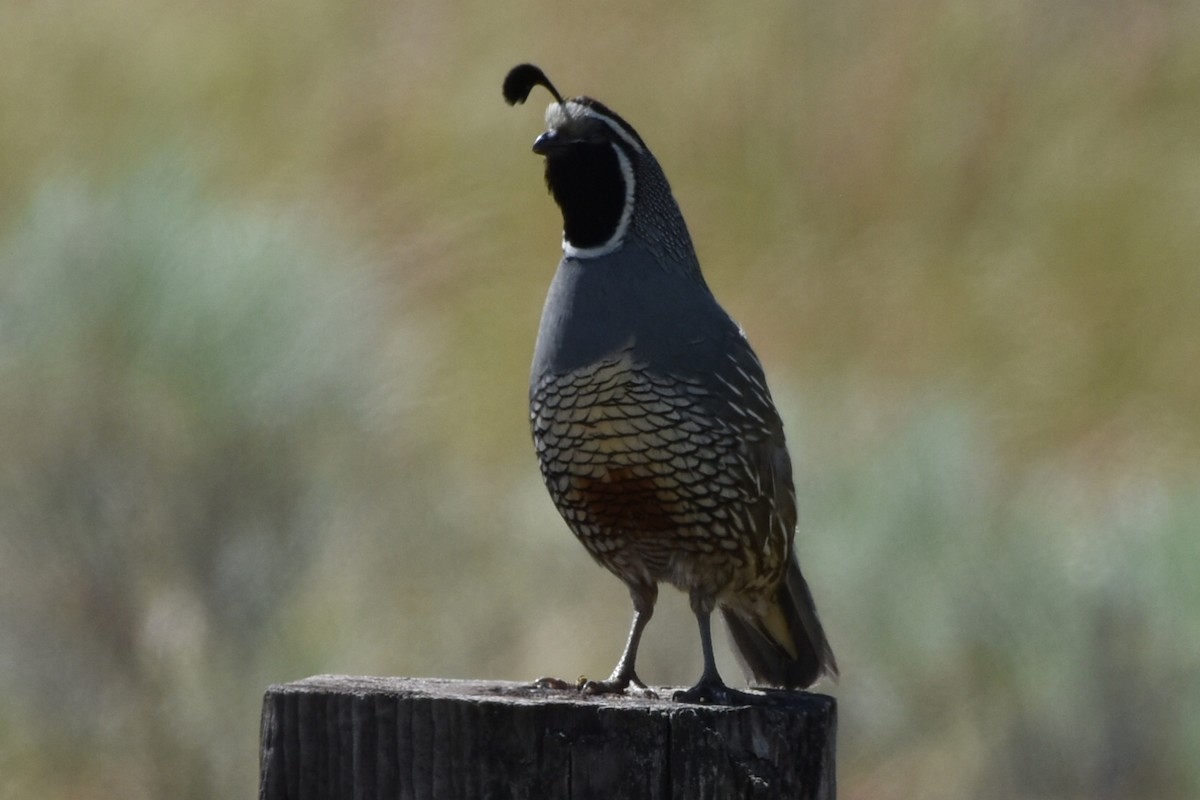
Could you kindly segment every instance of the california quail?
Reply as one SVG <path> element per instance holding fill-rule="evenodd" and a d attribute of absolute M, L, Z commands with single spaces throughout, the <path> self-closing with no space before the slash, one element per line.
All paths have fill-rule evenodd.
<path fill-rule="evenodd" d="M 675 697 L 690 702 L 736 702 L 747 697 L 725 687 L 714 662 L 710 626 L 711 610 L 720 607 L 743 665 L 760 685 L 805 689 L 824 674 L 836 676 L 837 667 L 792 548 L 796 516 L 792 471 L 782 428 L 759 361 L 742 332 L 713 297 L 702 276 L 686 225 L 658 162 L 633 127 L 601 103 L 583 96 L 565 100 L 537 67 L 526 63 L 510 70 L 502 89 L 508 104 L 523 103 L 535 85 L 545 86 L 556 99 L 546 111 L 547 130 L 535 139 L 533 152 L 545 157 L 545 180 L 563 215 L 563 255 L 545 302 L 532 368 L 530 396 L 531 429 L 544 482 L 567 524 L 592 556 L 626 583 L 636 609 L 625 650 L 610 678 L 584 684 L 587 693 L 622 692 L 631 684 L 645 690 L 634 669 L 639 640 L 655 606 L 658 582 L 666 581 L 687 592 L 699 625 L 704 665 L 699 683 Z"/>

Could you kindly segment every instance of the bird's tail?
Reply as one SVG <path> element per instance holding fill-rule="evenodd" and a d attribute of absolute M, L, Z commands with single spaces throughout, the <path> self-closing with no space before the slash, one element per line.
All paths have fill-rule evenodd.
<path fill-rule="evenodd" d="M 813 597 L 793 555 L 786 575 L 773 598 L 753 608 L 722 606 L 721 610 L 730 632 L 736 654 L 747 672 L 761 685 L 791 689 L 802 689 L 811 686 L 824 674 L 836 679 L 838 672 L 836 661 L 818 618 Z"/>

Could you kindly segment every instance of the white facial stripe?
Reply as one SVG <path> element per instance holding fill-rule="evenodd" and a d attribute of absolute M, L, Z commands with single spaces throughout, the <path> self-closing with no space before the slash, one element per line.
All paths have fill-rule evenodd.
<path fill-rule="evenodd" d="M 600 121 L 606 124 L 635 152 L 640 153 L 644 152 L 643 146 L 619 123 L 611 118 L 589 107 L 573 101 L 568 101 L 564 104 L 552 103 L 548 106 L 545 116 L 547 129 L 554 129 L 565 123 L 568 118 L 586 116 Z"/>
<path fill-rule="evenodd" d="M 588 107 L 568 101 L 568 106 L 572 107 L 572 112 L 589 116 L 605 123 L 624 141 L 637 153 L 643 153 L 643 147 L 621 124 L 609 117 Z"/>
<path fill-rule="evenodd" d="M 556 102 L 551 102 L 547 108 L 544 117 L 547 130 L 554 130 L 561 126 L 569 117 L 570 113 L 568 109 Z M 566 105 L 577 106 L 573 102 Z"/>
<path fill-rule="evenodd" d="M 612 237 L 601 245 L 589 248 L 577 248 L 570 244 L 564 236 L 562 247 L 565 256 L 578 259 L 594 258 L 612 253 L 621 246 L 628 230 L 634 206 L 635 188 L 635 180 L 632 165 L 628 157 L 618 145 L 612 144 L 620 166 L 625 186 L 625 199 L 619 223 Z"/>

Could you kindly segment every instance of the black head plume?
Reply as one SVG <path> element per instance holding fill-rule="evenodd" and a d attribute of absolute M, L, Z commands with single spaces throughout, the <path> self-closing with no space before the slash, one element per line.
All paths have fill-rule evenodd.
<path fill-rule="evenodd" d="M 532 64 L 524 63 L 512 68 L 507 75 L 503 84 L 503 96 L 509 105 L 524 103 L 534 86 L 540 85 L 545 87 L 560 105 L 565 102 L 562 96 L 552 84 L 540 68 Z"/>

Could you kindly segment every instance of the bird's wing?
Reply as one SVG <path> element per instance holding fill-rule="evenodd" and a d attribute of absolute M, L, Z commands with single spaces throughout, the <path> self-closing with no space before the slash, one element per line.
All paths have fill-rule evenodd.
<path fill-rule="evenodd" d="M 753 521 L 752 530 L 766 563 L 783 563 L 789 555 L 797 519 L 797 510 L 791 463 L 780 417 L 769 391 L 761 363 L 743 334 L 739 330 L 725 340 L 722 358 L 715 359 L 711 380 L 707 381 L 711 394 L 704 401 L 711 405 L 711 412 L 732 428 L 737 450 L 734 459 L 744 474 L 739 482 L 748 517 Z"/>

